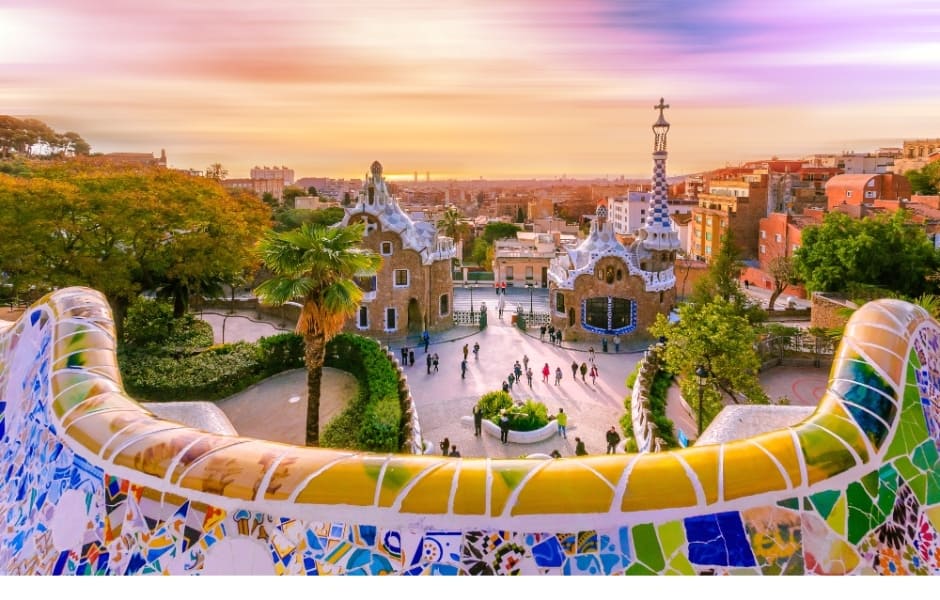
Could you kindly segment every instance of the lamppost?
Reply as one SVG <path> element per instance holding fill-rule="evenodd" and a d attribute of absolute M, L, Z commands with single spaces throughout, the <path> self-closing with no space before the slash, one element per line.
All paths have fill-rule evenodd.
<path fill-rule="evenodd" d="M 471 318 L 474 312 L 473 297 L 473 291 L 474 285 L 470 283 L 466 283 L 464 287 L 469 290 L 470 298 L 470 300 Z"/>
<path fill-rule="evenodd" d="M 526 287 L 529 289 L 530 293 L 530 306 L 529 317 L 531 318 L 533 314 L 533 298 L 534 284 L 532 283 L 526 283 Z"/>
<path fill-rule="evenodd" d="M 698 365 L 695 370 L 695 373 L 699 389 L 698 406 L 698 436 L 701 436 L 703 429 L 703 398 L 706 385 L 708 381 L 709 371 L 704 365 Z"/>

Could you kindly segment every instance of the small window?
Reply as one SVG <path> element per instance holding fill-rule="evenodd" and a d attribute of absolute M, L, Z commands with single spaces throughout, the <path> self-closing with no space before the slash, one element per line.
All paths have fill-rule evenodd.
<path fill-rule="evenodd" d="M 406 269 L 395 269 L 394 272 L 394 287 L 409 287 L 409 271 Z"/>
<path fill-rule="evenodd" d="M 393 246 L 392 242 L 386 241 L 381 243 L 380 250 L 381 254 L 385 256 L 390 256 L 393 252 Z"/>
<path fill-rule="evenodd" d="M 778 233 L 774 235 L 775 242 L 779 243 L 780 242 L 782 241 L 782 237 L 781 234 Z"/>
<path fill-rule="evenodd" d="M 364 305 L 359 306 L 358 318 L 358 322 L 357 324 L 359 329 L 368 329 L 369 324 L 368 315 L 368 307 Z"/>
<path fill-rule="evenodd" d="M 851 198 L 853 194 L 852 195 L 852 190 L 846 190 L 845 194 L 847 198 Z"/>
<path fill-rule="evenodd" d="M 563 314 L 565 313 L 565 299 L 564 294 L 560 292 L 556 292 L 555 297 L 555 308 L 556 312 Z"/>
<path fill-rule="evenodd" d="M 760 235 L 761 239 L 766 239 L 766 231 L 764 230 L 760 230 Z"/>
<path fill-rule="evenodd" d="M 865 191 L 865 198 L 868 199 L 873 199 L 877 198 L 877 192 L 872 190 L 873 191 Z"/>
<path fill-rule="evenodd" d="M 525 275 L 527 280 L 530 280 L 534 278 L 534 271 L 532 266 L 527 266 L 525 271 Z"/>
<path fill-rule="evenodd" d="M 506 280 L 513 280 L 514 278 L 514 268 L 511 266 L 507 266 L 506 269 Z"/>
<path fill-rule="evenodd" d="M 762 244 L 760 246 L 760 253 L 762 254 L 766 254 L 766 246 Z"/>
<path fill-rule="evenodd" d="M 617 281 L 622 281 L 623 277 L 623 273 L 622 269 L 617 269 L 616 276 Z"/>
<path fill-rule="evenodd" d="M 875 181 L 876 180 L 872 179 L 867 182 L 867 187 L 875 187 Z"/>
<path fill-rule="evenodd" d="M 386 308 L 386 316 L 385 331 L 393 331 L 397 329 L 397 310 L 394 308 L 388 307 L 390 308 Z"/>
<path fill-rule="evenodd" d="M 439 312 L 440 316 L 446 316 L 449 312 L 449 294 L 444 294 L 440 296 L 439 305 Z"/>

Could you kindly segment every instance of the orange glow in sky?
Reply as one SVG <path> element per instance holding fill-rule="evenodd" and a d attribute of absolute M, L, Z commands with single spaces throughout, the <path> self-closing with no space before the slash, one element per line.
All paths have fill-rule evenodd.
<path fill-rule="evenodd" d="M 907 0 L 889 3 L 874 0 L 716 1 L 409 0 L 403 1 L 240 0 L 224 3 L 201 0 L 16 0 L 0 3 L 0 114 L 40 117 L 58 131 L 76 130 L 98 151 L 158 152 L 165 147 L 171 167 L 200 169 L 220 161 L 233 177 L 245 177 L 253 165 L 287 165 L 300 176 L 359 177 L 376 158 L 391 172 L 448 177 L 649 176 L 654 105 L 662 95 L 668 103 L 670 174 L 693 172 L 743 160 L 897 146 L 906 138 L 940 137 L 940 7 L 932 0 Z"/>

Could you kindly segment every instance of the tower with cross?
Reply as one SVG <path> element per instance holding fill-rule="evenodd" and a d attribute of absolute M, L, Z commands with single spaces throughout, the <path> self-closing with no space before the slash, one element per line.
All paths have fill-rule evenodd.
<path fill-rule="evenodd" d="M 659 111 L 658 119 L 652 126 L 654 137 L 652 193 L 647 218 L 640 235 L 638 255 L 645 259 L 646 267 L 642 270 L 657 271 L 665 271 L 674 265 L 676 253 L 680 246 L 678 231 L 670 219 L 667 194 L 668 190 L 666 177 L 667 137 L 670 125 L 665 119 L 664 110 L 670 107 L 662 98 L 653 108 Z"/>

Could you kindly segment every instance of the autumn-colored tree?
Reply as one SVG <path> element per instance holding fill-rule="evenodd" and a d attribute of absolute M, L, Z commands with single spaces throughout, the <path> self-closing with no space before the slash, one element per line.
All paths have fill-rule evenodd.
<path fill-rule="evenodd" d="M 797 277 L 792 256 L 774 256 L 768 263 L 768 271 L 772 280 L 772 288 L 771 295 L 768 302 L 768 311 L 775 311 L 775 302 L 786 288 L 797 280 Z"/>
<path fill-rule="evenodd" d="M 228 170 L 220 163 L 216 162 L 209 165 L 206 170 L 205 175 L 208 178 L 220 181 L 225 179 L 228 174 Z"/>
<path fill-rule="evenodd" d="M 381 267 L 382 257 L 360 247 L 364 231 L 364 224 L 359 223 L 345 227 L 328 227 L 306 224 L 295 230 L 280 232 L 268 231 L 257 247 L 257 255 L 275 276 L 257 287 L 254 292 L 262 301 L 277 306 L 293 301 L 301 301 L 302 307 L 296 330 L 304 339 L 307 374 L 308 400 L 306 424 L 306 445 L 319 446 L 319 424 L 320 390 L 326 343 L 341 330 L 346 319 L 356 314 L 363 293 L 352 278 L 365 274 L 374 274 Z"/>

